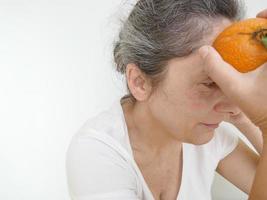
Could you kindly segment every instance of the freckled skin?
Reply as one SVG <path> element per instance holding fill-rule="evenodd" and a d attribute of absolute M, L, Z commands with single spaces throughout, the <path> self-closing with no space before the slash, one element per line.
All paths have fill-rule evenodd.
<path fill-rule="evenodd" d="M 195 110 L 196 111 L 204 109 L 206 109 L 205 104 L 201 101 L 200 94 L 198 92 L 194 92 L 188 91 L 185 94 L 185 95 L 188 99 L 189 100 L 188 103 L 189 109 Z"/>
<path fill-rule="evenodd" d="M 133 107 L 129 104 L 125 105 L 126 115 L 127 128 L 129 132 L 130 141 L 134 151 L 134 155 L 150 187 L 154 189 L 156 196 L 160 196 L 167 199 L 174 199 L 172 198 L 163 194 L 170 194 L 170 188 L 178 188 L 177 179 L 181 178 L 182 160 L 182 142 L 198 145 L 204 144 L 210 141 L 214 135 L 214 130 L 202 123 L 220 123 L 226 114 L 227 116 L 234 108 L 218 87 L 211 87 L 210 84 L 206 85 L 209 77 L 203 73 L 202 59 L 196 54 L 193 53 L 188 56 L 181 58 L 175 58 L 170 60 L 166 66 L 168 70 L 165 78 L 154 93 L 143 101 L 138 101 Z M 204 44 L 211 44 L 216 35 L 231 23 L 227 20 L 220 20 L 214 24 L 214 32 L 205 38 Z M 143 88 L 140 93 L 140 87 L 138 87 L 137 93 L 142 97 L 146 94 Z"/>
<path fill-rule="evenodd" d="M 141 103 L 138 110 L 142 113 L 142 126 L 139 130 L 143 129 L 146 134 L 151 133 L 151 138 L 160 137 L 160 142 L 164 136 L 177 139 L 178 141 L 196 144 L 202 144 L 206 143 L 212 139 L 215 130 L 208 129 L 203 123 L 212 124 L 222 122 L 226 115 L 228 115 L 236 106 L 232 105 L 218 87 L 208 87 L 202 84 L 210 78 L 205 74 L 203 72 L 203 65 L 202 60 L 196 52 L 189 55 L 190 56 L 174 58 L 168 61 L 166 77 L 157 90 L 157 92 L 152 95 L 147 102 Z M 214 27 L 213 32 L 209 35 L 207 35 L 202 43 L 202 45 L 206 44 L 211 45 L 218 34 L 232 23 L 226 19 L 221 19 L 214 22 Z M 215 109 L 219 103 L 221 105 L 219 109 Z"/>
<path fill-rule="evenodd" d="M 200 110 L 205 108 L 203 104 L 200 102 L 193 102 L 191 105 L 191 109 L 193 110 L 197 110 L 195 111 Z"/>

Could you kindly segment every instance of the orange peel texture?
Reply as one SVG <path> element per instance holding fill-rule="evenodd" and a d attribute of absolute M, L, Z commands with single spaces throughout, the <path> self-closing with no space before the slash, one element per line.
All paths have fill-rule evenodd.
<path fill-rule="evenodd" d="M 253 70 L 267 62 L 267 19 L 263 18 L 251 18 L 236 22 L 235 22 L 229 26 L 224 29 L 217 37 L 213 42 L 213 46 L 219 53 L 226 62 L 230 64 L 240 72 L 248 72 Z"/>

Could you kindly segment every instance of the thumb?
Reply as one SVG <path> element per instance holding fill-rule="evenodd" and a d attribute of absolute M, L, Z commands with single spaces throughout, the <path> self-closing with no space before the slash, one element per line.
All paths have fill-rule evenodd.
<path fill-rule="evenodd" d="M 241 77 L 242 79 L 241 73 L 237 71 L 234 67 L 224 61 L 217 51 L 211 46 L 202 46 L 198 51 L 199 55 L 202 57 L 203 63 L 203 69 L 206 74 L 214 81 L 225 94 L 225 95 L 234 99 L 239 97 L 241 92 L 242 85 L 241 84 Z"/>
<path fill-rule="evenodd" d="M 197 51 L 202 58 L 203 70 L 218 86 L 222 90 L 225 95 L 241 108 L 247 115 L 253 123 L 262 128 L 267 130 L 267 108 L 266 104 L 267 94 L 266 90 L 267 84 L 267 63 L 257 69 L 248 73 L 241 73 L 232 66 L 224 61 L 219 54 L 213 47 L 209 46 L 203 46 Z M 267 140 L 267 134 L 266 137 Z"/>
<path fill-rule="evenodd" d="M 261 18 L 267 18 L 267 9 L 266 9 L 264 10 L 263 10 L 256 15 L 256 17 Z"/>

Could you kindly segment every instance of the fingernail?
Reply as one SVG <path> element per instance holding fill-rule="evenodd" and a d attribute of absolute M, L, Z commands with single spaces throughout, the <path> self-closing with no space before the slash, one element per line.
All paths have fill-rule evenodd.
<path fill-rule="evenodd" d="M 209 51 L 209 47 L 207 46 L 203 46 L 199 49 L 199 53 L 200 55 L 203 59 L 206 58 L 207 54 L 208 56 Z"/>

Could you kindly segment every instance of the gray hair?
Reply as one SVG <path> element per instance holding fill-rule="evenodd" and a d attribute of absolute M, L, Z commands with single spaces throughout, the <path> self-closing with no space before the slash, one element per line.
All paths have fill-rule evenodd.
<path fill-rule="evenodd" d="M 244 18 L 245 14 L 245 8 L 242 1 L 234 0 L 139 0 L 131 11 L 128 17 L 123 23 L 120 30 L 118 40 L 114 44 L 114 48 L 113 53 L 117 71 L 123 74 L 126 72 L 126 66 L 130 63 L 136 64 L 143 74 L 150 78 L 153 89 L 157 88 L 158 85 L 165 77 L 167 70 L 166 66 L 169 60 L 176 57 L 182 57 L 188 55 L 201 46 L 201 42 L 204 38 L 204 36 L 212 32 L 212 22 L 216 19 L 223 17 L 233 21 L 238 21 Z M 127 83 L 128 94 L 122 98 L 130 98 L 133 102 L 137 101 L 131 93 Z"/>

